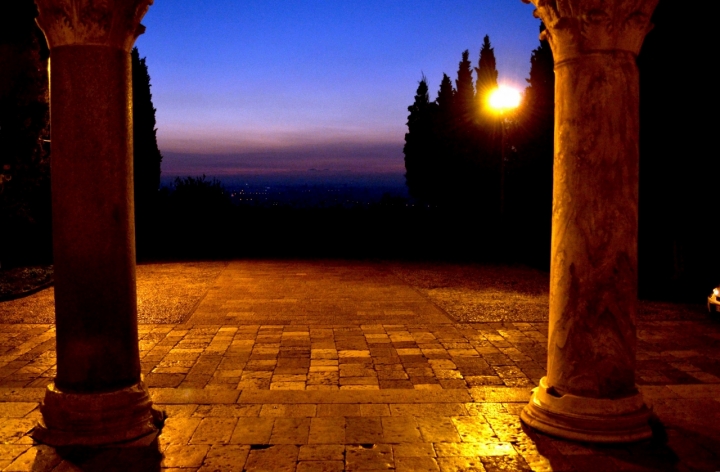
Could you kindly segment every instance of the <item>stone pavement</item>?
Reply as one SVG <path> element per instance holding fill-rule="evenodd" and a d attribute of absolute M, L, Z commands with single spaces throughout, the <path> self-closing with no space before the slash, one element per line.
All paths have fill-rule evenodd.
<path fill-rule="evenodd" d="M 40 416 L 38 406 L 54 373 L 54 326 L 47 324 L 7 323 L 0 315 L 0 471 L 138 470 L 227 471 L 327 471 L 356 470 L 439 471 L 709 471 L 720 470 L 720 322 L 698 315 L 686 320 L 676 317 L 639 322 L 638 383 L 655 414 L 653 440 L 624 446 L 595 446 L 558 440 L 527 429 L 517 417 L 545 369 L 547 322 L 503 321 L 472 323 L 456 321 L 426 294 L 381 263 L 272 261 L 226 263 L 178 323 L 140 325 L 141 362 L 154 402 L 169 415 L 162 433 L 149 449 L 57 450 L 33 443 L 28 434 Z M 184 275 L 175 281 L 176 290 L 189 281 Z M 173 283 L 171 271 L 164 270 L 164 283 Z M 189 306 L 167 298 L 164 303 Z"/>

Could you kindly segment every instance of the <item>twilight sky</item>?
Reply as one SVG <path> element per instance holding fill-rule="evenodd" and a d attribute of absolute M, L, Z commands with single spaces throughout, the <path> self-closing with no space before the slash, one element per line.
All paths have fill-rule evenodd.
<path fill-rule="evenodd" d="M 433 100 L 444 71 L 454 79 L 462 51 L 468 48 L 475 67 L 483 35 L 489 34 L 497 59 L 501 82 L 524 88 L 532 49 L 537 48 L 539 21 L 532 16 L 533 7 L 518 0 L 241 0 L 159 0 L 151 8 L 143 21 L 148 31 L 136 41 L 142 57 L 147 57 L 157 115 L 159 145 L 164 154 L 163 175 L 262 176 L 401 176 L 404 172 L 402 149 L 408 111 L 422 73 L 428 77 Z"/>

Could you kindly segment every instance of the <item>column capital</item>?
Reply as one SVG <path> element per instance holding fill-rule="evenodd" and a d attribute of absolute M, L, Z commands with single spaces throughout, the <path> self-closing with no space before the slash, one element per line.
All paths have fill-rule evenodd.
<path fill-rule="evenodd" d="M 652 29 L 650 18 L 659 0 L 610 0 L 606 1 L 590 0 L 521 0 L 526 3 L 532 3 L 537 7 L 534 14 L 543 21 L 547 29 L 541 34 L 541 39 L 547 39 L 551 45 L 556 64 L 590 53 L 620 51 L 638 55 L 646 34 Z"/>
<path fill-rule="evenodd" d="M 44 32 L 51 48 L 72 45 L 86 45 L 103 46 L 121 49 L 127 52 L 131 50 L 137 37 L 144 32 L 145 28 L 140 22 L 154 0 L 36 0 L 39 11 L 37 22 Z"/>

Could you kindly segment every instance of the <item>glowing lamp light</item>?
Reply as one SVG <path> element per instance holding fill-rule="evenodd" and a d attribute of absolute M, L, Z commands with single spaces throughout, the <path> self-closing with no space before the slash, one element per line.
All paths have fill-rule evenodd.
<path fill-rule="evenodd" d="M 488 102 L 491 108 L 497 112 L 502 113 L 516 108 L 520 105 L 521 99 L 521 95 L 519 91 L 513 88 L 505 86 L 501 86 L 491 92 L 488 98 Z"/>

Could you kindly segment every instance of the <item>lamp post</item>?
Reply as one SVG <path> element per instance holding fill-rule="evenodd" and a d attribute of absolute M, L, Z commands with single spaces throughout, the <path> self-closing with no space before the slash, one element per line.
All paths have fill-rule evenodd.
<path fill-rule="evenodd" d="M 507 115 L 518 107 L 521 101 L 521 93 L 512 87 L 504 86 L 500 86 L 494 90 L 488 95 L 487 102 L 491 110 L 500 116 L 501 128 L 501 164 L 500 175 L 501 179 L 500 184 L 500 221 L 504 229 L 505 183 L 506 138 L 506 133 Z"/>

